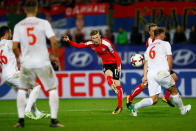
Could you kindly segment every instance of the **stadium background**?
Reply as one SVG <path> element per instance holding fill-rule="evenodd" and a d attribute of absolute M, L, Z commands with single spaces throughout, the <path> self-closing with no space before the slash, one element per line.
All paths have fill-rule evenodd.
<path fill-rule="evenodd" d="M 147 37 L 146 28 L 147 23 L 153 22 L 161 26 L 165 26 L 170 37 L 169 41 L 172 45 L 173 57 L 173 68 L 179 78 L 177 85 L 177 87 L 183 97 L 196 97 L 196 90 L 194 87 L 196 84 L 196 33 L 195 29 L 196 21 L 196 2 L 190 1 L 172 1 L 168 2 L 164 1 L 138 0 L 130 1 L 132 0 L 88 0 L 84 1 L 80 0 L 39 0 L 40 5 L 38 17 L 49 20 L 55 32 L 57 40 L 59 41 L 59 57 L 61 62 L 61 66 L 56 72 L 59 83 L 58 89 L 60 98 L 113 98 L 115 95 L 108 86 L 101 68 L 101 62 L 95 53 L 89 49 L 79 49 L 73 48 L 62 41 L 62 35 L 69 32 L 73 40 L 80 42 L 87 41 L 89 38 L 89 32 L 93 29 L 98 29 L 102 32 L 102 36 L 112 40 L 122 60 L 122 84 L 124 91 L 124 96 L 131 93 L 135 86 L 141 82 L 142 74 L 142 68 L 136 69 L 131 66 L 129 62 L 130 56 L 135 53 L 139 53 L 143 54 L 146 48 L 145 45 L 145 41 Z M 20 0 L 1 0 L 0 4 L 0 25 L 8 25 L 13 30 L 15 24 L 26 16 L 23 9 L 24 1 Z M 0 99 L 14 99 L 17 97 L 15 91 L 5 84 L 0 86 Z M 175 32 L 179 24 L 183 33 L 185 34 L 186 40 L 178 42 L 174 42 Z M 119 30 L 120 26 L 124 29 L 123 33 L 128 36 L 123 44 L 118 40 Z M 131 39 L 131 34 L 142 34 L 141 42 L 133 42 Z M 42 88 L 39 98 L 44 99 L 48 97 L 48 93 Z M 146 90 L 137 97 L 144 97 L 148 96 L 148 90 Z M 49 51 L 51 51 L 50 47 L 48 42 Z"/>

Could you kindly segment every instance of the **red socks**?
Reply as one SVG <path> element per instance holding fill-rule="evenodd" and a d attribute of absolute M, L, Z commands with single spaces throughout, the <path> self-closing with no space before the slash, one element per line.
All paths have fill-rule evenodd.
<path fill-rule="evenodd" d="M 170 92 L 167 90 L 166 89 L 165 97 L 168 101 L 170 98 Z"/>
<path fill-rule="evenodd" d="M 113 77 L 111 76 L 107 76 L 107 81 L 109 86 L 111 86 L 114 82 Z"/>
<path fill-rule="evenodd" d="M 118 107 L 121 108 L 122 108 L 122 95 L 123 91 L 122 93 L 122 87 L 120 86 L 118 86 L 116 87 L 119 92 L 117 95 L 118 101 Z M 107 76 L 107 81 L 109 86 L 111 86 L 114 82 L 113 77 L 111 76 Z"/>
<path fill-rule="evenodd" d="M 139 94 L 143 91 L 142 85 L 141 84 L 137 86 L 132 92 L 129 97 L 129 101 L 131 101 L 132 103 L 133 98 Z"/>
<path fill-rule="evenodd" d="M 117 96 L 118 100 L 118 107 L 121 108 L 122 108 L 122 96 L 123 94 L 122 87 L 120 86 L 115 87 L 117 88 L 119 92 L 118 92 Z"/>

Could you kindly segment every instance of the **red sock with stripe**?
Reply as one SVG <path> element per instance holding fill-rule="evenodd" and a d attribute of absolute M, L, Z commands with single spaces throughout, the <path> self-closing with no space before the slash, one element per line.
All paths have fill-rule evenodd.
<path fill-rule="evenodd" d="M 111 86 L 114 82 L 113 77 L 111 76 L 107 76 L 107 81 L 109 86 Z"/>
<path fill-rule="evenodd" d="M 129 97 L 129 101 L 131 101 L 132 103 L 133 98 L 139 94 L 143 91 L 142 84 L 141 84 L 137 86 L 132 92 Z"/>
<path fill-rule="evenodd" d="M 170 92 L 167 90 L 166 89 L 165 97 L 168 101 L 170 98 Z"/>
<path fill-rule="evenodd" d="M 117 88 L 119 92 L 118 92 L 117 96 L 118 100 L 118 107 L 121 108 L 122 108 L 122 98 L 123 94 L 122 87 L 120 86 L 115 87 Z"/>

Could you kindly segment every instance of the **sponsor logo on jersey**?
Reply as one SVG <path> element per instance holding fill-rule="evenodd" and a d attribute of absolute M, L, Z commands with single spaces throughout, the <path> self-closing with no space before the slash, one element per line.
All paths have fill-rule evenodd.
<path fill-rule="evenodd" d="M 180 66 L 184 66 L 192 64 L 195 60 L 195 58 L 196 58 L 194 53 L 190 50 L 186 49 L 180 49 L 175 51 L 174 50 L 173 57 L 173 63 Z"/>
<path fill-rule="evenodd" d="M 74 52 L 70 54 L 68 58 L 68 62 L 73 66 L 76 67 L 85 67 L 89 65 L 93 62 L 93 58 L 90 53 L 83 51 L 79 52 Z"/>

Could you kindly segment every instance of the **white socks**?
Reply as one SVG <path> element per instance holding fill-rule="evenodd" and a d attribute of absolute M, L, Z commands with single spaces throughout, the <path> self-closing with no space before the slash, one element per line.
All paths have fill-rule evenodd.
<path fill-rule="evenodd" d="M 19 89 L 17 95 L 17 106 L 18 114 L 19 118 L 24 118 L 24 113 L 26 102 L 26 91 L 24 90 Z"/>
<path fill-rule="evenodd" d="M 176 95 L 171 97 L 173 97 L 173 102 L 178 106 L 180 110 L 182 110 L 184 106 L 181 98 L 179 95 L 179 94 Z"/>
<path fill-rule="evenodd" d="M 59 103 L 59 100 L 57 90 L 56 89 L 54 90 L 49 91 L 49 102 L 51 114 L 51 119 L 57 119 L 57 115 Z"/>
<path fill-rule="evenodd" d="M 139 102 L 134 105 L 134 106 L 136 109 L 144 107 L 150 106 L 154 103 L 153 102 L 152 98 L 145 98 L 143 99 Z"/>
<path fill-rule="evenodd" d="M 25 110 L 25 112 L 30 112 L 33 105 L 37 99 L 39 95 L 39 93 L 41 86 L 39 85 L 35 87 L 34 87 L 32 91 L 30 93 L 29 97 Z"/>

